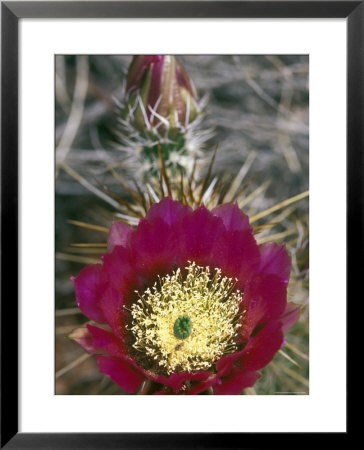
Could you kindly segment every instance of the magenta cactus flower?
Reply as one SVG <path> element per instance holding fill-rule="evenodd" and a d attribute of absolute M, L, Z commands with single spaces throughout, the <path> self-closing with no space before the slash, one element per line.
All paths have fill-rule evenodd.
<path fill-rule="evenodd" d="M 86 266 L 74 280 L 77 303 L 82 312 L 98 325 L 88 324 L 86 328 L 76 330 L 71 336 L 90 353 L 95 354 L 100 372 L 106 374 L 127 393 L 132 394 L 142 389 L 150 394 L 198 394 L 209 390 L 216 394 L 240 394 L 244 388 L 253 386 L 259 377 L 258 371 L 267 365 L 284 343 L 284 332 L 298 319 L 298 308 L 287 302 L 287 288 L 291 267 L 290 259 L 283 245 L 272 243 L 258 246 L 247 216 L 234 204 L 223 204 L 210 211 L 203 206 L 195 210 L 169 198 L 165 198 L 157 204 L 153 205 L 136 229 L 115 220 L 111 227 L 107 252 L 102 258 L 102 264 Z"/>
<path fill-rule="evenodd" d="M 140 55 L 134 57 L 128 71 L 126 91 L 126 105 L 124 116 L 132 116 L 134 120 L 134 125 L 141 131 L 147 130 L 154 127 L 167 129 L 186 126 L 196 118 L 199 108 L 196 90 L 184 67 L 171 55 Z"/>

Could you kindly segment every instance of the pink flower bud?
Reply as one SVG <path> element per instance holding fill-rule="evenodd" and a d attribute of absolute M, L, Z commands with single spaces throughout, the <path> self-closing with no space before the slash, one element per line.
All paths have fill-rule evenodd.
<path fill-rule="evenodd" d="M 183 66 L 172 55 L 141 55 L 134 57 L 129 68 L 126 90 L 127 101 L 124 116 L 133 122 L 136 127 L 141 131 L 153 128 L 171 129 L 186 126 L 195 119 L 199 111 L 199 106 L 195 87 Z"/>

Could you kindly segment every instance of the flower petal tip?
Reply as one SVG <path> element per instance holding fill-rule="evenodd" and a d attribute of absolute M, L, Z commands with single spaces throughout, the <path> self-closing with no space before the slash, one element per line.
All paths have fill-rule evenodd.
<path fill-rule="evenodd" d="M 301 310 L 301 306 L 297 305 L 293 303 L 288 303 L 281 317 L 282 329 L 285 333 L 287 331 L 298 321 L 300 314 Z"/>

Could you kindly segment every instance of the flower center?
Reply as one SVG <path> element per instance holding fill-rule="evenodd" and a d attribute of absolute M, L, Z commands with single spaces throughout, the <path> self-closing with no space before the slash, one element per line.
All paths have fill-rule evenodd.
<path fill-rule="evenodd" d="M 216 267 L 211 275 L 209 267 L 202 267 L 190 262 L 186 269 L 186 276 L 183 277 L 180 269 L 173 271 L 171 275 L 160 277 L 153 287 L 146 290 L 139 298 L 131 307 L 132 323 L 131 329 L 134 339 L 133 347 L 146 356 L 162 371 L 167 373 L 188 371 L 192 372 L 209 368 L 225 354 L 234 352 L 237 347 L 235 339 L 241 326 L 241 311 L 242 293 L 235 289 L 236 280 L 221 275 L 221 270 Z"/>

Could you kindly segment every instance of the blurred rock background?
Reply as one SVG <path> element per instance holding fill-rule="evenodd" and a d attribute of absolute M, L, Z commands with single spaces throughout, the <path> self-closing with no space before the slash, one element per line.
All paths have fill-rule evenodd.
<path fill-rule="evenodd" d="M 66 336 L 73 330 L 87 321 L 76 308 L 71 275 L 77 275 L 84 265 L 97 261 L 104 249 L 74 248 L 73 243 L 104 243 L 107 235 L 99 231 L 78 227 L 68 221 L 81 221 L 108 227 L 115 209 L 89 190 L 90 186 L 101 191 L 100 183 L 105 184 L 122 198 L 127 194 L 107 169 L 111 165 L 126 181 L 131 179 L 123 163 L 123 154 L 114 146 L 116 125 L 115 100 L 123 100 L 126 72 L 132 56 L 88 56 L 62 55 L 56 57 L 55 89 L 56 183 L 56 290 L 55 300 L 56 323 L 56 373 L 55 394 L 123 394 L 118 387 L 98 372 L 95 361 Z M 246 180 L 250 180 L 248 195 L 258 190 L 258 194 L 247 205 L 245 212 L 254 214 L 308 189 L 309 141 L 309 61 L 307 55 L 201 55 L 187 56 L 179 55 L 179 59 L 188 71 L 201 97 L 207 96 L 208 102 L 205 109 L 204 128 L 214 128 L 214 136 L 207 142 L 205 151 L 208 155 L 219 145 L 213 173 L 235 175 L 248 159 L 250 167 Z M 283 232 L 293 225 L 297 233 L 285 236 L 278 242 L 287 242 L 292 255 L 295 275 L 289 289 L 289 298 L 302 306 L 301 318 L 287 335 L 287 345 L 262 372 L 262 377 L 249 394 L 308 394 L 308 203 L 307 199 L 296 204 L 274 232 Z"/>

